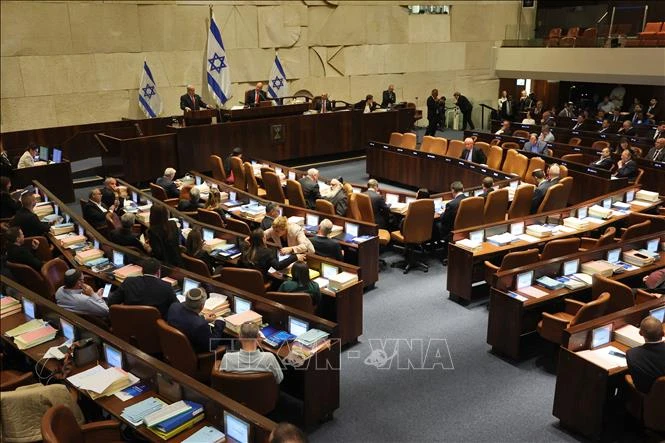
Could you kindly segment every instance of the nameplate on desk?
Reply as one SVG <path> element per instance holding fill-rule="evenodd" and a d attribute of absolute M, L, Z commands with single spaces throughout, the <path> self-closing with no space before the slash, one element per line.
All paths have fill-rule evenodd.
<path fill-rule="evenodd" d="M 418 151 L 412 151 L 412 154 L 416 156 L 420 155 L 419 154 Z"/>
<path fill-rule="evenodd" d="M 606 139 L 607 137 L 607 135 L 606 134 L 602 134 L 601 132 L 600 137 L 601 138 Z"/>
<path fill-rule="evenodd" d="M 487 173 L 487 170 L 483 168 L 480 168 L 481 172 L 486 173 Z"/>
<path fill-rule="evenodd" d="M 496 178 L 497 177 L 500 175 L 496 172 L 493 172 L 493 174 Z M 510 177 L 505 177 L 505 179 L 507 179 Z"/>
<path fill-rule="evenodd" d="M 596 170 L 591 168 L 587 168 L 587 172 L 594 174 L 596 174 L 599 172 Z"/>
<path fill-rule="evenodd" d="M 495 135 L 495 139 L 496 138 L 499 140 L 503 140 L 503 136 L 499 135 Z"/>
<path fill-rule="evenodd" d="M 443 159 L 445 160 L 445 161 L 450 163 L 451 161 L 452 163 L 452 158 L 447 157 Z"/>
<path fill-rule="evenodd" d="M 576 135 L 580 135 L 580 131 L 574 130 L 576 131 L 570 131 L 571 134 Z"/>
<path fill-rule="evenodd" d="M 434 155 L 430 154 L 426 154 L 426 157 L 431 159 L 435 159 L 436 157 Z"/>
<path fill-rule="evenodd" d="M 657 162 L 653 162 L 653 166 L 657 168 L 663 168 L 663 163 Z"/>
<path fill-rule="evenodd" d="M 395 149 L 398 151 L 396 152 L 403 152 L 403 149 L 399 148 Z"/>
<path fill-rule="evenodd" d="M 580 152 L 583 150 L 580 148 L 573 148 L 573 151 Z"/>
<path fill-rule="evenodd" d="M 383 149 L 389 149 L 389 146 L 385 145 L 383 145 Z"/>
<path fill-rule="evenodd" d="M 466 165 L 464 164 L 466 163 L 462 161 L 458 161 L 458 164 L 462 166 Z"/>
<path fill-rule="evenodd" d="M 476 167 L 475 165 L 471 164 L 468 165 L 470 169 L 475 169 Z"/>

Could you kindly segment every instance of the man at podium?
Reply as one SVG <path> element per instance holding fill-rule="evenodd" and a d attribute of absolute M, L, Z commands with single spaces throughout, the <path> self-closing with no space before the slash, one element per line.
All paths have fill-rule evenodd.
<path fill-rule="evenodd" d="M 187 94 L 180 96 L 180 106 L 181 110 L 186 111 L 198 110 L 203 109 L 213 109 L 212 107 L 203 102 L 200 96 L 195 93 L 195 89 L 193 85 L 187 85 Z"/>
<path fill-rule="evenodd" d="M 263 82 L 258 82 L 255 87 L 255 89 L 247 91 L 245 95 L 245 104 L 251 107 L 257 106 L 262 101 L 267 101 L 268 99 L 266 93 L 262 90 L 263 86 Z"/>

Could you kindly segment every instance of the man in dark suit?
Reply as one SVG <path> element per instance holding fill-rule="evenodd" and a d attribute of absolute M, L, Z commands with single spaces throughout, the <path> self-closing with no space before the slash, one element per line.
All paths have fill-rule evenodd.
<path fill-rule="evenodd" d="M 454 92 L 454 96 L 456 99 L 456 104 L 459 108 L 463 116 L 463 124 L 461 130 L 465 130 L 468 124 L 470 129 L 474 131 L 475 127 L 471 119 L 472 105 L 469 100 L 458 92 Z"/>
<path fill-rule="evenodd" d="M 233 157 L 239 157 L 242 161 L 242 156 L 243 152 L 241 147 L 234 147 L 232 151 L 225 159 L 224 164 L 225 172 L 230 183 L 233 183 L 234 181 L 231 176 L 232 172 L 232 168 L 231 159 Z"/>
<path fill-rule="evenodd" d="M 120 215 L 124 212 L 122 209 L 124 205 L 124 199 L 118 196 L 119 192 L 117 186 L 117 182 L 115 178 L 111 177 L 107 177 L 104 182 L 104 186 L 101 190 L 102 196 L 102 202 L 106 207 L 110 207 L 114 204 L 116 208 L 116 212 Z"/>
<path fill-rule="evenodd" d="M 10 192 L 11 186 L 11 181 L 9 177 L 4 176 L 0 176 L 0 218 L 10 218 L 14 216 L 16 212 L 22 205 L 14 198 Z"/>
<path fill-rule="evenodd" d="M 39 247 L 39 241 L 34 238 L 29 246 L 24 244 L 25 237 L 21 229 L 17 227 L 11 227 L 5 233 L 7 261 L 29 266 L 39 273 L 43 263 L 36 257 L 34 253 Z"/>
<path fill-rule="evenodd" d="M 385 201 L 385 198 L 379 193 L 379 182 L 373 178 L 368 181 L 366 194 L 369 196 L 372 207 L 375 222 L 380 229 L 387 229 L 390 216 L 390 210 Z"/>
<path fill-rule="evenodd" d="M 317 233 L 311 240 L 316 254 L 322 256 L 332 258 L 339 261 L 343 261 L 343 254 L 341 246 L 338 242 L 328 237 L 332 230 L 333 224 L 329 219 L 325 219 L 320 222 Z"/>
<path fill-rule="evenodd" d="M 129 246 L 138 248 L 141 251 L 145 249 L 137 237 L 137 235 L 132 232 L 132 228 L 135 222 L 135 216 L 130 213 L 124 213 L 121 218 L 121 227 L 110 231 L 108 236 L 110 241 L 122 246 Z"/>
<path fill-rule="evenodd" d="M 437 126 L 441 117 L 440 114 L 440 109 L 438 97 L 438 89 L 433 89 L 430 96 L 427 100 L 427 110 L 428 126 L 426 130 L 425 135 L 435 136 Z"/>
<path fill-rule="evenodd" d="M 7 152 L 5 150 L 0 138 L 0 175 L 10 177 L 13 175 L 13 166 L 11 161 L 8 156 Z"/>
<path fill-rule="evenodd" d="M 265 92 L 262 90 L 263 86 L 263 82 L 258 82 L 253 90 L 247 91 L 245 95 L 245 104 L 251 107 L 257 106 L 260 102 L 269 100 Z"/>
<path fill-rule="evenodd" d="M 452 231 L 454 227 L 455 220 L 460 203 L 465 197 L 463 193 L 464 186 L 460 181 L 456 181 L 451 184 L 451 188 L 453 199 L 446 204 L 444 212 L 441 214 L 440 219 L 441 239 L 444 241 L 448 241 L 449 235 Z"/>
<path fill-rule="evenodd" d="M 598 131 L 599 134 L 607 133 L 611 133 L 610 123 L 608 119 L 604 119 L 601 124 L 601 126 L 599 130 Z"/>
<path fill-rule="evenodd" d="M 178 186 L 178 182 L 173 180 L 177 171 L 173 168 L 165 168 L 164 175 L 156 179 L 156 184 L 164 189 L 166 193 L 168 198 L 175 198 L 179 197 L 180 193 Z"/>
<path fill-rule="evenodd" d="M 18 209 L 10 225 L 21 228 L 23 234 L 27 237 L 44 236 L 49 232 L 50 224 L 45 222 L 41 222 L 33 210 L 36 204 L 34 194 L 26 193 L 21 198 L 21 203 L 22 207 Z"/>
<path fill-rule="evenodd" d="M 532 175 L 536 182 L 536 187 L 532 198 L 531 213 L 533 214 L 537 212 L 538 208 L 542 202 L 548 189 L 552 186 L 552 182 L 551 182 L 546 179 L 544 171 L 539 169 L 533 171 Z"/>
<path fill-rule="evenodd" d="M 268 202 L 266 206 L 266 214 L 261 222 L 261 229 L 266 230 L 272 227 L 272 224 L 275 218 L 276 218 L 280 215 L 279 208 L 278 204 L 274 202 Z"/>
<path fill-rule="evenodd" d="M 106 216 L 109 211 L 114 213 L 115 209 L 115 206 L 105 207 L 101 200 L 102 200 L 102 194 L 99 188 L 95 188 L 90 192 L 88 202 L 83 206 L 82 210 L 84 219 L 96 229 L 106 227 Z"/>
<path fill-rule="evenodd" d="M 606 147 L 601 150 L 600 157 L 597 161 L 590 163 L 590 166 L 592 166 L 603 169 L 610 170 L 613 165 L 613 160 L 611 156 L 611 152 L 609 147 Z"/>
<path fill-rule="evenodd" d="M 653 316 L 648 316 L 641 321 L 640 328 L 640 334 L 644 339 L 646 343 L 641 346 L 627 350 L 626 357 L 628 369 L 637 390 L 645 394 L 649 393 L 652 386 L 656 379 L 665 375 L 665 342 L 662 341 L 663 337 L 663 323 Z"/>
<path fill-rule="evenodd" d="M 394 92 L 394 85 L 390 84 L 387 90 L 383 91 L 381 107 L 383 108 L 387 108 L 391 106 L 394 106 L 396 102 L 396 96 Z"/>
<path fill-rule="evenodd" d="M 462 159 L 473 162 L 479 164 L 486 164 L 487 159 L 485 153 L 479 148 L 474 146 L 474 142 L 472 138 L 469 137 L 464 140 L 465 148 L 462 153 L 460 157 Z"/>
<path fill-rule="evenodd" d="M 180 106 L 181 110 L 186 111 L 205 109 L 212 109 L 212 107 L 203 102 L 200 96 L 195 93 L 195 89 L 193 85 L 187 85 L 187 93 L 180 97 Z"/>
<path fill-rule="evenodd" d="M 571 126 L 571 131 L 581 131 L 585 130 L 585 119 L 583 115 L 578 115 L 575 123 L 572 128 Z"/>
<path fill-rule="evenodd" d="M 302 190 L 305 201 L 308 209 L 314 209 L 316 205 L 316 200 L 321 198 L 321 196 L 318 182 L 319 174 L 319 170 L 311 168 L 307 171 L 307 175 L 303 177 L 299 180 Z"/>
<path fill-rule="evenodd" d="M 630 120 L 625 120 L 622 124 L 622 126 L 617 132 L 618 135 L 625 136 L 634 136 L 636 132 Z"/>
<path fill-rule="evenodd" d="M 663 118 L 662 109 L 656 98 L 652 98 L 650 101 L 645 113 L 645 117 L 654 121 L 658 121 Z"/>
<path fill-rule="evenodd" d="M 323 113 L 329 112 L 334 110 L 334 106 L 328 98 L 328 94 L 326 93 L 322 93 L 320 99 L 315 101 L 315 108 L 318 112 Z"/>
<path fill-rule="evenodd" d="M 617 163 L 617 170 L 614 175 L 618 178 L 625 178 L 634 179 L 637 175 L 637 163 L 632 159 L 633 155 L 631 149 L 624 149 L 621 154 L 621 159 Z"/>
<path fill-rule="evenodd" d="M 650 149 L 645 157 L 646 160 L 661 162 L 665 162 L 665 133 L 663 137 L 657 139 L 654 147 Z"/>
<path fill-rule="evenodd" d="M 192 187 L 190 190 L 190 194 L 189 199 L 181 199 L 178 204 L 177 210 L 183 212 L 194 212 L 198 210 L 198 208 L 203 208 L 204 204 L 200 200 L 200 192 L 198 188 Z"/>
<path fill-rule="evenodd" d="M 207 296 L 204 288 L 195 288 L 188 291 L 185 295 L 185 301 L 181 303 L 175 303 L 171 304 L 168 310 L 167 322 L 172 326 L 184 334 L 189 340 L 195 352 L 200 353 L 209 352 L 217 347 L 213 341 L 222 337 L 225 324 L 222 319 L 217 319 L 214 315 L 201 313 L 204 307 Z M 214 322 L 212 328 L 208 323 Z"/>
<path fill-rule="evenodd" d="M 502 102 L 500 113 L 502 118 L 509 121 L 513 121 L 515 116 L 516 108 L 515 104 L 513 100 L 512 95 L 508 95 L 508 97 Z M 459 105 L 459 98 L 458 100 L 458 107 Z M 470 113 L 469 115 L 469 122 L 470 120 Z"/>
<path fill-rule="evenodd" d="M 485 177 L 482 182 L 482 188 L 483 192 L 479 195 L 478 196 L 482 197 L 486 200 L 490 193 L 494 190 L 493 185 L 494 187 L 494 181 L 492 177 Z"/>
<path fill-rule="evenodd" d="M 623 122 L 623 118 L 622 118 L 620 109 L 615 109 L 612 115 L 607 117 L 607 120 L 612 123 L 620 124 Z"/>
<path fill-rule="evenodd" d="M 372 112 L 377 108 L 377 104 L 373 99 L 373 95 L 369 94 L 367 94 L 365 99 L 360 101 L 354 105 L 354 109 L 359 110 L 367 111 L 368 112 Z"/>
<path fill-rule="evenodd" d="M 660 138 L 665 137 L 665 122 L 661 121 L 652 133 L 649 134 L 648 137 L 649 138 L 654 141 L 654 142 Z"/>
<path fill-rule="evenodd" d="M 171 304 L 178 301 L 175 293 L 171 285 L 160 279 L 160 262 L 153 258 L 148 258 L 142 263 L 143 271 L 143 276 L 129 277 L 125 279 L 118 289 L 111 293 L 108 298 L 108 305 L 120 304 L 131 305 L 143 305 L 156 307 L 160 311 L 162 318 L 167 318 L 168 310 Z"/>

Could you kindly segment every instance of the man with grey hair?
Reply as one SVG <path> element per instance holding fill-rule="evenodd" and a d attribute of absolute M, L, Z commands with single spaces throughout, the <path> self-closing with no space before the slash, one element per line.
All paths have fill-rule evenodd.
<path fill-rule="evenodd" d="M 547 146 L 546 142 L 538 139 L 538 134 L 531 132 L 529 140 L 524 144 L 523 149 L 524 151 L 529 152 L 535 153 L 543 156 L 545 150 Z"/>
<path fill-rule="evenodd" d="M 480 164 L 486 164 L 487 160 L 485 153 L 481 149 L 476 147 L 473 139 L 469 137 L 464 139 L 465 148 L 459 158 L 475 163 Z"/>
<path fill-rule="evenodd" d="M 134 247 L 144 251 L 144 246 L 139 240 L 136 234 L 131 231 L 135 222 L 135 216 L 131 213 L 124 213 L 121 218 L 121 227 L 115 229 L 109 232 L 108 236 L 110 241 L 119 245 L 124 246 Z"/>
<path fill-rule="evenodd" d="M 550 185 L 551 186 L 557 184 L 560 182 L 560 166 L 556 163 L 554 163 L 549 167 L 548 174 Z"/>
<path fill-rule="evenodd" d="M 173 303 L 169 308 L 167 318 L 169 324 L 180 331 L 187 336 L 196 353 L 209 352 L 217 347 L 213 341 L 221 338 L 224 330 L 224 321 L 209 314 L 201 314 L 207 298 L 207 294 L 203 288 L 192 288 L 185 295 L 185 301 L 181 303 Z"/>
<path fill-rule="evenodd" d="M 328 237 L 333 230 L 333 224 L 330 219 L 325 219 L 320 222 L 316 236 L 311 239 L 316 254 L 321 256 L 328 257 L 341 261 L 343 261 L 343 253 L 340 243 Z"/>
<path fill-rule="evenodd" d="M 259 329 L 257 325 L 252 323 L 244 323 L 240 329 L 240 337 L 241 349 L 237 352 L 232 353 L 226 352 L 222 360 L 221 370 L 229 372 L 241 373 L 246 372 L 271 372 L 274 376 L 277 383 L 281 383 L 283 376 L 282 370 L 278 361 L 274 354 L 270 352 L 261 352 L 258 346 Z"/>
<path fill-rule="evenodd" d="M 156 184 L 164 189 L 166 193 L 168 198 L 175 198 L 179 197 L 180 193 L 178 188 L 179 184 L 178 181 L 174 181 L 174 178 L 177 171 L 173 168 L 169 167 L 166 168 L 162 177 L 157 178 Z"/>
<path fill-rule="evenodd" d="M 538 138 L 538 140 L 544 141 L 546 143 L 551 143 L 555 141 L 555 138 L 549 126 L 549 125 L 544 124 L 541 129 L 541 133 Z"/>
<path fill-rule="evenodd" d="M 346 193 L 343 188 L 341 182 L 337 179 L 332 179 L 330 182 L 330 191 L 324 198 L 330 202 L 334 207 L 336 214 L 340 216 L 346 216 L 348 205 L 348 199 Z"/>
<path fill-rule="evenodd" d="M 212 107 L 203 102 L 200 96 L 195 93 L 195 87 L 191 84 L 187 86 L 187 93 L 180 97 L 180 106 L 181 110 L 186 111 L 198 110 L 203 109 L 212 109 Z"/>
<path fill-rule="evenodd" d="M 120 216 L 123 207 L 123 203 L 119 197 L 119 190 L 117 186 L 117 182 L 115 178 L 111 177 L 107 177 L 104 181 L 104 186 L 101 190 L 102 196 L 102 203 L 108 208 L 115 205 L 116 211 Z"/>
<path fill-rule="evenodd" d="M 280 215 L 279 205 L 274 202 L 269 202 L 266 206 L 266 214 L 261 222 L 261 229 L 266 230 L 272 227 L 272 223 L 276 217 Z"/>
<path fill-rule="evenodd" d="M 194 186 L 189 190 L 189 199 L 181 199 L 178 204 L 177 209 L 178 211 L 187 212 L 192 212 L 196 211 L 204 206 L 200 199 L 200 191 L 198 187 Z"/>
<path fill-rule="evenodd" d="M 627 351 L 626 356 L 628 369 L 637 390 L 645 394 L 649 393 L 652 386 L 656 379 L 665 375 L 665 342 L 663 342 L 663 323 L 655 317 L 648 316 L 641 321 L 639 334 L 644 338 L 645 343 L 641 346 L 635 347 Z"/>
<path fill-rule="evenodd" d="M 299 180 L 302 190 L 306 205 L 308 209 L 314 209 L 316 200 L 321 198 L 321 196 L 318 182 L 319 176 L 319 172 L 316 168 L 311 168 L 307 170 L 307 175 L 303 177 Z"/>
<path fill-rule="evenodd" d="M 367 190 L 365 193 L 369 196 L 374 216 L 374 220 L 378 227 L 382 229 L 388 229 L 388 225 L 390 218 L 390 211 L 389 207 L 386 203 L 385 199 L 380 193 L 378 180 L 370 179 L 367 184 Z"/>

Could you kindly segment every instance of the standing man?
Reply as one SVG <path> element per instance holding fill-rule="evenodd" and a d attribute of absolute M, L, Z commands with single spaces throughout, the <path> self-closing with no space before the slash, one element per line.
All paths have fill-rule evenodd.
<path fill-rule="evenodd" d="M 454 96 L 456 99 L 456 104 L 459 108 L 463 116 L 463 121 L 462 130 L 465 130 L 468 124 L 470 129 L 474 131 L 475 127 L 471 119 L 472 105 L 469 100 L 458 92 L 454 92 Z"/>
<path fill-rule="evenodd" d="M 394 92 L 394 85 L 390 83 L 387 90 L 383 91 L 383 96 L 381 106 L 382 108 L 386 108 L 394 106 L 396 102 L 396 96 Z"/>
<path fill-rule="evenodd" d="M 474 140 L 469 137 L 464 140 L 465 149 L 464 149 L 460 158 L 474 163 L 481 164 L 485 164 L 487 160 L 485 153 L 481 149 L 474 146 Z"/>
<path fill-rule="evenodd" d="M 258 82 L 253 90 L 249 90 L 245 95 L 245 104 L 251 107 L 259 106 L 257 105 L 262 101 L 268 101 L 266 93 L 262 90 L 263 86 L 263 82 Z"/>
<path fill-rule="evenodd" d="M 502 103 L 501 108 L 501 115 L 503 119 L 510 121 L 514 120 L 514 116 L 515 106 L 513 100 L 512 95 L 508 95 Z M 470 113 L 469 116 L 470 119 Z M 459 105 L 459 100 L 458 103 Z"/>
<path fill-rule="evenodd" d="M 192 85 L 187 85 L 187 94 L 180 96 L 180 106 L 181 110 L 186 111 L 198 110 L 203 109 L 212 109 L 212 107 L 208 105 L 203 102 L 200 96 L 195 93 L 195 87 Z"/>
<path fill-rule="evenodd" d="M 663 117 L 661 107 L 660 107 L 656 98 L 652 98 L 649 103 L 648 107 L 645 114 L 647 118 L 656 121 Z"/>
<path fill-rule="evenodd" d="M 440 119 L 439 112 L 440 108 L 438 105 L 438 89 L 433 89 L 430 96 L 427 100 L 427 110 L 428 126 L 426 130 L 425 135 L 435 136 L 437 125 Z"/>

